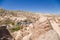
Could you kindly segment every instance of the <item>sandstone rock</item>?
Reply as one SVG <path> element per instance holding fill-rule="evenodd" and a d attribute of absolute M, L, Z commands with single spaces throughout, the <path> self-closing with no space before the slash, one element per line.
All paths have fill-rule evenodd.
<path fill-rule="evenodd" d="M 36 39 L 39 40 L 60 40 L 60 38 L 58 34 L 53 30 L 51 30 L 49 31 L 44 34 L 40 36 L 38 36 L 40 37 Z"/>
<path fill-rule="evenodd" d="M 30 40 L 31 35 L 33 34 L 31 33 L 28 35 L 24 36 L 22 40 Z"/>
<path fill-rule="evenodd" d="M 15 32 L 13 36 L 14 36 L 15 40 L 21 40 L 23 36 L 22 37 L 22 33 L 19 29 L 19 31 Z"/>
<path fill-rule="evenodd" d="M 12 40 L 13 38 L 10 33 L 6 28 L 6 26 L 0 26 L 0 40 Z"/>
<path fill-rule="evenodd" d="M 58 24 L 53 20 L 50 20 L 51 25 L 52 27 L 58 34 L 60 37 L 60 28 Z"/>

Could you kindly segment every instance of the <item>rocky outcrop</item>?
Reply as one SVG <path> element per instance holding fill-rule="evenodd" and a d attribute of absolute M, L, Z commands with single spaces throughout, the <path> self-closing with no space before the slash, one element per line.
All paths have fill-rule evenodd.
<path fill-rule="evenodd" d="M 0 40 L 13 40 L 13 38 L 9 31 L 5 28 L 8 26 L 0 26 Z"/>
<path fill-rule="evenodd" d="M 58 34 L 60 37 L 60 28 L 58 24 L 53 20 L 50 20 L 50 22 L 52 26 L 52 27 Z"/>
<path fill-rule="evenodd" d="M 37 40 L 60 40 L 60 39 L 59 35 L 53 30 L 51 30 L 49 31 L 44 34 L 40 36 L 39 36 Z"/>
<path fill-rule="evenodd" d="M 14 36 L 15 35 L 14 39 L 15 37 L 15 40 L 60 40 L 60 38 L 58 34 L 52 27 L 51 22 L 50 24 L 50 19 L 51 19 L 53 18 L 48 19 L 47 17 L 41 16 L 37 22 L 36 20 L 36 22 L 29 25 L 29 27 L 26 27 L 21 30 L 15 32 Z"/>
<path fill-rule="evenodd" d="M 0 25 L 5 24 L 5 25 L 9 25 L 7 27 L 9 29 L 9 31 L 6 29 L 6 26 L 0 26 L 0 40 L 14 40 L 15 39 L 15 40 L 60 40 L 60 37 L 59 36 L 60 36 L 60 27 L 59 26 L 60 26 L 60 15 L 59 16 L 58 15 L 50 15 L 50 14 L 34 14 L 30 12 L 24 12 L 24 11 L 8 11 L 8 10 L 5 11 L 6 10 L 0 9 Z M 11 32 L 11 34 L 10 34 L 10 32 L 9 32 L 10 30 L 14 32 Z M 11 35 L 13 35 L 11 36 Z M 13 38 L 15 38 L 13 39 Z M 28 14 L 28 15 L 27 14 Z M 52 20 L 51 19 L 52 19 Z M 17 29 L 17 30 L 16 30 Z M 13 37 L 12 36 L 13 36 Z"/>

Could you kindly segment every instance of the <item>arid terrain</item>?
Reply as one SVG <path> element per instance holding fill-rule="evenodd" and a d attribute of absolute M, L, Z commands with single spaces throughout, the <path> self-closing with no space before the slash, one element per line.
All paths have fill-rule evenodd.
<path fill-rule="evenodd" d="M 28 12 L 17 10 L 12 11 L 14 10 L 10 10 L 0 9 L 0 40 L 60 40 L 60 15 L 52 14 L 44 14 L 38 13 Z"/>

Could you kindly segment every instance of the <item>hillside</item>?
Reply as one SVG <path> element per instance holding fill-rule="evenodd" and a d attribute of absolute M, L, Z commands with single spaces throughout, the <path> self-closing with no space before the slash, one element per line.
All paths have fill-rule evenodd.
<path fill-rule="evenodd" d="M 0 9 L 0 26 L 2 26 L 2 27 L 0 27 L 1 29 L 7 29 L 9 31 L 9 33 L 11 33 L 8 35 L 13 36 L 9 40 L 14 40 L 15 39 L 15 40 L 60 40 L 60 15 L 56 15 L 56 14 L 41 14 L 42 13 L 38 14 L 38 13 L 33 13 L 33 12 L 25 12 L 25 11 L 15 10 L 15 11 L 14 10 L 5 10 L 5 9 Z M 6 26 L 6 28 L 3 28 L 4 26 L 3 25 L 5 25 Z M 5 37 L 3 36 L 3 37 L 0 37 L 0 40 L 2 38 L 4 39 L 3 37 Z M 2 33 L 3 33 L 3 32 Z M 10 34 L 11 34 L 11 35 Z M 5 36 L 6 36 L 6 35 Z M 7 38 L 6 38 L 7 39 Z"/>

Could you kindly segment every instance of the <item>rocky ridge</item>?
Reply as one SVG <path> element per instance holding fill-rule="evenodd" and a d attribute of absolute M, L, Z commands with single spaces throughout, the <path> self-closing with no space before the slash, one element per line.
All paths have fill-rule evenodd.
<path fill-rule="evenodd" d="M 12 38 L 15 38 L 12 40 L 16 39 L 14 40 L 60 40 L 60 30 L 59 32 L 60 28 L 60 16 L 59 15 L 47 14 L 49 15 L 45 14 L 35 14 L 31 12 L 17 11 L 11 11 L 0 9 L 0 25 L 4 25 L 2 24 L 7 25 L 7 28 L 10 32 L 12 36 Z M 28 15 L 27 16 L 27 14 L 28 14 Z M 13 32 L 12 33 L 12 31 L 13 31 Z"/>

